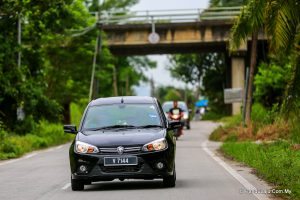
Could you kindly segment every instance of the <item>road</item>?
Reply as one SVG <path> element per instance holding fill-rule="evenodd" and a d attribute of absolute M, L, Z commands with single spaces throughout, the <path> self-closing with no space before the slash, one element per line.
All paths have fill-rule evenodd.
<path fill-rule="evenodd" d="M 250 190 L 254 187 L 261 189 L 269 188 L 252 174 L 239 165 L 235 165 L 229 162 L 225 163 L 223 158 L 216 156 L 215 151 L 218 144 L 207 142 L 208 134 L 218 125 L 211 122 L 192 122 L 192 129 L 188 131 L 178 140 L 177 145 L 176 165 L 177 169 L 177 182 L 175 188 L 162 188 L 162 181 L 143 181 L 137 180 L 105 182 L 94 183 L 93 185 L 85 186 L 85 190 L 80 192 L 73 192 L 70 187 L 70 173 L 68 159 L 68 150 L 69 144 L 64 145 L 46 150 L 38 151 L 19 159 L 8 161 L 0 162 L 0 199 L 7 200 L 47 200 L 51 199 L 56 200 L 60 199 L 69 200 L 95 199 L 112 200 L 126 199 L 135 200 L 159 199 L 170 200 L 185 200 L 193 199 L 197 200 L 201 199 L 208 200 L 234 200 L 245 199 L 249 200 L 256 199 L 269 199 L 264 195 L 255 195 L 243 192 L 245 188 Z"/>

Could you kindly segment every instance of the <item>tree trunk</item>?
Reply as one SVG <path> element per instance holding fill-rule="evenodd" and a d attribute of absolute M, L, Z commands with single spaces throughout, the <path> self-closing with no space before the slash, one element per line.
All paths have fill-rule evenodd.
<path fill-rule="evenodd" d="M 65 124 L 70 124 L 71 122 L 71 115 L 70 111 L 71 113 L 70 106 L 70 102 L 65 102 L 63 105 L 63 119 L 64 117 L 63 122 Z"/>
<path fill-rule="evenodd" d="M 118 90 L 117 79 L 117 75 L 116 68 L 117 67 L 113 66 L 113 82 L 114 96 L 118 96 Z"/>
<path fill-rule="evenodd" d="M 257 47 L 258 31 L 254 31 L 252 34 L 252 39 L 251 54 L 250 67 L 249 80 L 249 84 L 247 90 L 247 96 L 246 107 L 246 111 L 245 120 L 248 127 L 251 125 L 251 112 L 252 106 L 253 88 L 254 74 L 257 61 Z"/>
<path fill-rule="evenodd" d="M 126 89 L 126 96 L 129 96 L 130 95 L 129 82 L 129 74 L 127 73 L 126 77 L 126 81 L 125 85 Z"/>

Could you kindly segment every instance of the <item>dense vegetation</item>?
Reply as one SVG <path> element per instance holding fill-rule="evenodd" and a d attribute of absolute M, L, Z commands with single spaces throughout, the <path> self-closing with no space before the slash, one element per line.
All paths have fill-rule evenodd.
<path fill-rule="evenodd" d="M 277 187 L 276 189 L 280 189 L 284 191 L 288 189 L 292 193 L 276 194 L 291 198 L 292 199 L 300 199 L 300 170 L 299 172 L 300 164 L 300 151 L 297 151 L 291 147 L 289 143 L 285 141 L 278 141 L 273 143 L 259 145 L 254 143 L 249 142 L 233 143 L 225 143 L 222 147 L 222 151 L 239 161 L 240 161 L 256 169 L 255 171 L 257 175 L 263 178 Z"/>
<path fill-rule="evenodd" d="M 247 126 L 241 123 L 241 115 L 221 119 L 223 125 L 219 127 L 210 135 L 210 140 L 225 141 L 221 149 L 226 155 L 236 160 L 244 163 L 254 168 L 257 174 L 273 184 L 279 189 L 291 189 L 291 194 L 283 194 L 290 199 L 300 199 L 299 179 L 300 175 L 298 170 L 300 166 L 299 154 L 300 146 L 300 120 L 299 116 L 300 104 L 299 94 L 300 90 L 299 85 L 300 78 L 299 74 L 300 68 L 299 46 L 300 42 L 299 32 L 300 18 L 300 6 L 298 1 L 294 0 L 285 1 L 281 0 L 249 0 L 243 9 L 232 30 L 232 43 L 233 47 L 238 47 L 242 41 L 251 36 L 252 37 L 251 58 L 256 58 L 257 51 L 256 46 L 252 43 L 256 43 L 259 31 L 264 31 L 270 38 L 268 60 L 257 63 L 252 61 L 250 65 L 250 87 L 248 88 L 247 107 Z"/>
<path fill-rule="evenodd" d="M 188 84 L 194 85 L 196 89 L 194 93 L 194 99 L 198 100 L 200 96 L 207 98 L 209 102 L 210 111 L 209 116 L 216 116 L 221 117 L 225 115 L 229 115 L 230 113 L 229 107 L 225 105 L 224 100 L 223 92 L 225 88 L 229 87 L 227 83 L 230 80 L 226 80 L 226 72 L 228 63 L 226 59 L 224 54 L 220 53 L 204 53 L 200 54 L 174 55 L 170 56 L 171 64 L 169 68 L 173 77 L 178 79 Z"/>
<path fill-rule="evenodd" d="M 31 150 L 65 142 L 69 137 L 63 135 L 61 123 L 71 123 L 71 104 L 83 105 L 88 103 L 92 67 L 97 35 L 101 37 L 101 50 L 97 57 L 95 76 L 93 88 L 93 98 L 120 95 L 134 95 L 133 86 L 138 85 L 141 80 L 148 81 L 143 73 L 144 69 L 156 67 L 156 63 L 151 61 L 145 57 L 116 57 L 112 55 L 106 45 L 104 33 L 98 30 L 95 17 L 91 13 L 99 10 L 112 11 L 120 10 L 127 13 L 129 7 L 135 4 L 138 0 L 107 0 L 99 6 L 99 0 L 55 0 L 37 1 L 3 0 L 0 7 L 0 127 L 1 137 L 0 152 L 4 152 L 0 159 L 4 159 L 19 156 Z M 21 30 L 21 44 L 18 40 L 19 30 Z M 21 64 L 17 56 L 21 53 Z M 40 132 L 49 133 L 42 136 Z M 22 29 L 18 28 L 19 21 Z"/>

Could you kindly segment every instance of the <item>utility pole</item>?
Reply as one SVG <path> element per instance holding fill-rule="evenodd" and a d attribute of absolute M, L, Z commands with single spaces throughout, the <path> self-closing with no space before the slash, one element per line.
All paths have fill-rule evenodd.
<path fill-rule="evenodd" d="M 21 37 L 22 33 L 21 20 L 21 13 L 19 13 L 18 16 L 18 25 L 17 40 L 19 48 L 18 53 L 18 58 L 17 63 L 19 69 L 21 66 Z"/>
<path fill-rule="evenodd" d="M 101 46 L 101 30 L 98 30 L 97 37 L 96 41 L 94 54 L 93 59 L 92 71 L 90 85 L 89 96 L 89 100 L 90 102 L 93 98 L 94 93 L 95 94 L 94 90 L 95 74 L 95 70 L 97 62 L 97 55 L 100 54 Z M 98 13 L 96 14 L 97 24 L 99 24 L 100 20 L 101 10 L 100 8 L 101 4 L 101 0 L 98 0 Z"/>
<path fill-rule="evenodd" d="M 153 78 L 154 77 L 151 77 L 150 82 L 151 93 L 151 97 L 155 97 L 155 84 Z"/>

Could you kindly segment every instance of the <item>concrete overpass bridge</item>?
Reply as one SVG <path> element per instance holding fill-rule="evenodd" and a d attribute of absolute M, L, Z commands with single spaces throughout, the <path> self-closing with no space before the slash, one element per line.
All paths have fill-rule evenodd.
<path fill-rule="evenodd" d="M 119 13 L 102 13 L 98 22 L 98 27 L 102 29 L 106 34 L 108 46 L 113 54 L 119 56 L 159 54 L 191 53 L 212 52 L 223 52 L 227 57 L 228 68 L 227 72 L 228 76 L 228 80 L 227 88 L 244 88 L 245 76 L 245 67 L 249 62 L 249 47 L 251 42 L 251 38 L 235 52 L 229 52 L 229 32 L 233 25 L 234 19 L 240 14 L 240 7 L 227 7 L 225 8 L 195 9 L 187 10 L 181 10 L 139 11 L 123 15 Z M 232 113 L 236 114 L 240 112 L 241 103 L 233 103 L 232 108 Z M 259 46 L 264 46 L 263 43 L 266 38 L 261 32 L 259 35 Z"/>

